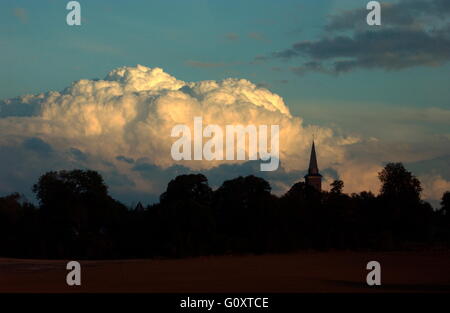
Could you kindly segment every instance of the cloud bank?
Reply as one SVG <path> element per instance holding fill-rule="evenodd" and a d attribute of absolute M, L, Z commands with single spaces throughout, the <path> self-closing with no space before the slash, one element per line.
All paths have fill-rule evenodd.
<path fill-rule="evenodd" d="M 35 95 L 25 95 L 17 98 L 0 101 L 0 163 L 1 175 L 0 192 L 22 191 L 24 187 L 29 188 L 44 171 L 53 170 L 89 167 L 100 171 L 116 195 L 128 195 L 133 198 L 140 197 L 157 197 L 165 188 L 168 180 L 178 174 L 196 171 L 207 173 L 214 186 L 220 184 L 222 180 L 245 174 L 261 175 L 270 181 L 276 192 L 286 191 L 290 184 L 301 179 L 308 164 L 311 140 L 314 135 L 318 150 L 319 166 L 329 180 L 339 176 L 347 183 L 345 192 L 355 192 L 367 189 L 377 192 L 379 188 L 376 175 L 382 164 L 380 160 L 364 160 L 350 154 L 351 147 L 364 142 L 358 137 L 339 134 L 328 128 L 305 124 L 301 118 L 292 115 L 281 97 L 244 79 L 231 78 L 220 81 L 185 82 L 166 73 L 160 68 L 150 68 L 139 65 L 135 67 L 123 67 L 113 70 L 102 80 L 80 79 L 61 92 L 52 91 Z M 258 171 L 259 165 L 243 161 L 175 161 L 171 158 L 170 149 L 175 139 L 171 137 L 171 129 L 178 124 L 192 125 L 194 116 L 202 116 L 204 124 L 214 124 L 224 127 L 229 124 L 280 125 L 280 169 L 273 173 L 262 174 Z"/>
<path fill-rule="evenodd" d="M 304 59 L 296 66 L 292 67 L 293 72 L 301 75 L 312 71 L 330 74 L 338 74 L 360 69 L 400 70 L 418 66 L 431 67 L 440 66 L 450 61 L 450 25 L 448 21 L 450 16 L 450 2 L 446 0 L 405 0 L 392 3 L 383 3 L 381 12 L 382 20 L 382 26 L 368 26 L 365 18 L 368 12 L 365 8 L 344 11 L 330 17 L 330 21 L 324 28 L 325 35 L 317 40 L 298 41 L 289 48 L 272 53 L 272 58 L 285 60 Z"/>

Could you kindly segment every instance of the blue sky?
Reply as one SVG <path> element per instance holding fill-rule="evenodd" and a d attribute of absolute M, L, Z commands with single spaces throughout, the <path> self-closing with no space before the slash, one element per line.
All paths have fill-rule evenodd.
<path fill-rule="evenodd" d="M 331 73 L 329 69 L 296 73 L 293 69 L 309 62 L 319 60 L 323 66 L 341 57 L 338 52 L 329 59 L 320 59 L 320 54 L 313 55 L 317 46 L 302 46 L 298 52 L 302 55 L 293 58 L 277 57 L 275 53 L 293 51 L 293 44 L 300 42 L 321 42 L 326 38 L 351 37 L 361 30 L 356 22 L 337 34 L 325 28 L 333 21 L 333 17 L 365 9 L 367 1 L 353 0 L 336 1 L 266 0 L 201 1 L 193 0 L 147 1 L 113 1 L 99 0 L 79 1 L 82 9 L 82 26 L 66 26 L 66 1 L 17 1 L 3 0 L 0 6 L 0 100 L 53 90 L 60 91 L 79 79 L 102 79 L 112 69 L 140 64 L 150 67 L 161 67 L 166 72 L 183 81 L 219 80 L 229 77 L 245 78 L 281 96 L 293 115 L 302 116 L 304 123 L 330 127 L 349 134 L 356 134 L 380 140 L 387 145 L 410 145 L 398 156 L 398 160 L 415 164 L 420 161 L 421 166 L 416 166 L 421 173 L 432 172 L 446 180 L 450 180 L 449 150 L 444 147 L 450 135 L 450 122 L 445 119 L 450 109 L 450 69 L 447 37 L 434 34 L 429 28 L 436 27 L 448 33 L 449 27 L 445 28 L 445 12 L 440 24 L 429 18 L 440 13 L 430 9 L 424 16 L 422 27 L 436 41 L 443 39 L 444 52 L 436 52 L 436 64 L 429 63 L 435 51 L 418 51 L 417 55 L 426 55 L 422 61 L 398 67 L 391 64 L 359 65 L 348 71 Z M 381 27 L 411 31 L 398 16 L 416 4 L 414 0 L 398 1 L 382 1 L 383 5 L 398 4 L 393 10 L 396 20 L 384 19 Z M 427 161 L 444 158 L 444 167 L 423 166 Z M 429 0 L 431 4 L 447 9 L 446 3 L 438 0 Z M 403 157 L 408 154 L 425 154 L 421 158 Z M 387 156 L 378 156 L 378 162 L 387 161 Z M 377 54 L 372 60 L 384 62 Z M 408 52 L 410 57 L 415 54 L 414 47 Z M 355 56 L 357 63 L 365 57 Z M 439 137 L 434 146 L 429 143 Z M 365 22 L 365 15 L 361 14 L 360 19 Z M 365 154 L 371 154 L 366 146 Z M 424 149 L 435 153 L 424 153 Z"/>
<path fill-rule="evenodd" d="M 158 66 L 177 77 L 190 81 L 231 77 L 243 77 L 258 83 L 266 84 L 274 91 L 283 96 L 293 111 L 301 113 L 295 104 L 308 101 L 328 103 L 337 99 L 369 106 L 376 102 L 389 105 L 423 107 L 448 107 L 450 92 L 448 86 L 450 65 L 434 68 L 413 68 L 402 71 L 360 70 L 337 77 L 315 73 L 305 76 L 299 76 L 288 71 L 291 64 L 277 59 L 266 64 L 249 64 L 257 55 L 266 55 L 290 46 L 294 41 L 311 40 L 321 35 L 329 15 L 350 8 L 364 7 L 367 1 L 288 1 L 255 0 L 237 1 L 131 1 L 126 5 L 121 1 L 82 1 L 82 27 L 70 27 L 65 24 L 65 1 L 2 1 L 0 37 L 2 48 L 0 84 L 0 98 L 8 98 L 27 93 L 34 93 L 49 90 L 60 90 L 79 78 L 103 78 L 110 70 L 119 66 L 141 64 L 152 67 Z M 210 63 L 211 67 L 201 68 L 189 65 L 189 61 Z M 25 17 L 19 18 L 15 12 L 18 8 L 23 9 Z"/>

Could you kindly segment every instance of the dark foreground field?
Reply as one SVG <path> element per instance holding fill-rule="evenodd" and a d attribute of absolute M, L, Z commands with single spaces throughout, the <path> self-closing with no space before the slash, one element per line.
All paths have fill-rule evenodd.
<path fill-rule="evenodd" d="M 0 292 L 174 292 L 178 293 L 199 292 L 371 292 L 375 291 L 394 292 L 450 292 L 450 252 L 392 252 L 386 253 L 326 252 L 309 252 L 281 255 L 207 257 L 177 260 L 82 261 L 82 287 L 67 287 L 66 282 L 66 261 L 36 260 L 0 259 Z M 366 263 L 372 260 L 380 261 L 382 270 L 382 286 L 374 288 L 366 286 Z"/>

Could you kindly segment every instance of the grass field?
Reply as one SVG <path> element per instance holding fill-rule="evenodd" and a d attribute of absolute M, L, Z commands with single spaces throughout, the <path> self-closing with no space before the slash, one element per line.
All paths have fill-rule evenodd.
<path fill-rule="evenodd" d="M 158 292 L 173 292 L 177 293 L 204 292 L 348 292 L 450 292 L 450 251 L 439 252 L 373 252 L 369 253 L 355 252 L 304 252 L 295 254 L 204 257 L 174 260 L 147 260 L 81 261 L 82 273 L 82 286 L 70 287 L 66 285 L 66 260 L 40 260 L 0 259 L 0 292 Z M 382 285 L 375 287 L 366 286 L 366 263 L 372 260 L 380 261 Z"/>

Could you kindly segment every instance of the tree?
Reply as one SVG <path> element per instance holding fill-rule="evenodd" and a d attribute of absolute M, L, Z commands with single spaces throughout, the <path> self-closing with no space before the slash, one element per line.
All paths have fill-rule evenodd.
<path fill-rule="evenodd" d="M 450 191 L 448 191 L 443 194 L 441 203 L 442 209 L 445 215 L 445 216 L 450 217 Z"/>
<path fill-rule="evenodd" d="M 422 190 L 420 182 L 411 172 L 407 171 L 401 163 L 388 163 L 385 167 L 379 174 L 379 178 L 382 183 L 380 195 L 380 208 L 384 213 L 383 220 L 389 230 L 393 232 L 393 237 L 396 238 L 398 245 L 403 246 L 409 242 L 425 241 L 430 237 L 431 231 L 431 221 L 433 214 L 432 206 L 420 199 L 420 194 Z"/>
<path fill-rule="evenodd" d="M 213 241 L 215 225 L 211 208 L 212 190 L 208 184 L 207 178 L 201 174 L 191 174 L 187 175 L 181 175 L 170 181 L 166 191 L 160 197 L 161 235 L 166 245 L 164 249 L 166 254 L 178 257 L 194 255 L 201 255 L 211 251 Z"/>
<path fill-rule="evenodd" d="M 39 239 L 38 228 L 38 224 L 36 218 L 36 210 L 34 206 L 28 202 L 24 196 L 17 193 L 14 193 L 4 197 L 0 197 L 0 256 L 25 257 L 36 256 L 37 254 L 35 248 Z"/>
<path fill-rule="evenodd" d="M 7 196 L 0 198 L 0 234 L 6 230 L 7 230 L 9 225 L 15 225 L 20 219 L 23 213 L 21 202 L 21 195 L 17 193 L 14 193 Z"/>
<path fill-rule="evenodd" d="M 262 178 L 251 175 L 245 177 L 241 177 L 226 181 L 214 192 L 214 209 L 219 231 L 221 238 L 221 245 L 225 250 L 261 252 L 266 249 L 267 236 L 273 230 L 268 225 L 268 221 L 275 221 L 271 218 L 271 208 L 273 208 L 274 202 L 272 198 L 270 184 Z"/>
<path fill-rule="evenodd" d="M 437 212 L 438 217 L 437 222 L 439 229 L 439 234 L 444 241 L 446 241 L 450 246 L 450 191 L 446 191 L 443 195 L 442 197 L 441 206 L 441 210 Z"/>
<path fill-rule="evenodd" d="M 162 204 L 167 203 L 165 202 L 183 201 L 191 200 L 200 203 L 208 203 L 211 199 L 212 191 L 208 184 L 207 178 L 202 174 L 191 174 L 187 175 L 179 175 L 174 179 L 169 182 L 166 192 L 165 192 L 160 196 L 160 200 Z"/>
<path fill-rule="evenodd" d="M 39 178 L 38 182 L 32 188 L 39 201 L 45 230 L 45 243 L 56 257 L 68 255 L 77 255 L 96 254 L 98 250 L 94 246 L 101 241 L 112 241 L 111 236 L 126 210 L 125 206 L 108 196 L 108 189 L 99 173 L 91 170 L 73 170 L 71 171 L 47 172 Z"/>
<path fill-rule="evenodd" d="M 14 193 L 7 196 L 0 198 L 0 250 L 3 256 L 14 251 L 15 247 L 14 246 L 18 244 L 18 228 L 20 221 L 23 216 L 23 209 L 21 203 L 20 204 L 21 197 L 18 193 Z M 12 241 L 17 241 L 14 245 Z"/>
<path fill-rule="evenodd" d="M 33 187 L 33 191 L 43 207 L 52 207 L 56 201 L 57 202 L 72 200 L 78 201 L 88 197 L 94 196 L 98 198 L 102 198 L 107 196 L 107 186 L 104 184 L 103 179 L 99 173 L 89 170 L 81 170 L 63 171 L 65 170 L 57 172 L 53 171 L 46 173 L 40 177 L 38 182 Z"/>
<path fill-rule="evenodd" d="M 420 201 L 420 194 L 422 190 L 420 182 L 411 172 L 407 171 L 404 167 L 402 163 L 388 163 L 381 172 L 378 173 L 378 176 L 382 184 L 380 196 L 391 199 L 396 199 L 402 201 L 408 200 L 409 201 Z"/>
<path fill-rule="evenodd" d="M 297 182 L 284 194 L 282 198 L 293 202 L 297 207 L 304 202 L 308 202 L 308 204 L 317 203 L 321 200 L 320 199 L 321 193 L 316 189 L 310 185 L 309 185 L 304 182 Z"/>
<path fill-rule="evenodd" d="M 341 180 L 335 180 L 329 185 L 333 188 L 331 188 L 331 193 L 337 194 L 341 194 L 343 190 L 344 184 L 345 183 Z"/>

